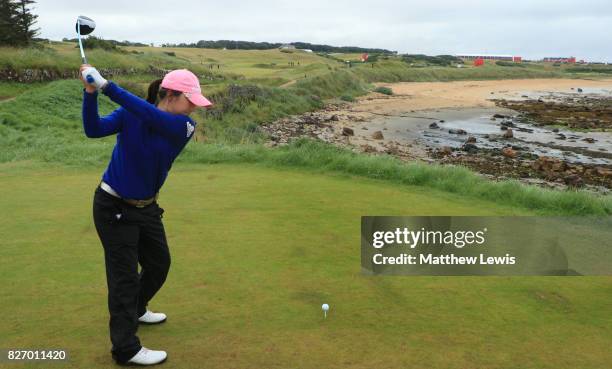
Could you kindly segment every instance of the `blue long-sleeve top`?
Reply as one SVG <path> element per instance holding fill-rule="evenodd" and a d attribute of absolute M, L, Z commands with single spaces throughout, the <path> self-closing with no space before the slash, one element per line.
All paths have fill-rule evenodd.
<path fill-rule="evenodd" d="M 145 100 L 123 89 L 110 80 L 102 91 L 113 101 L 121 106 L 105 117 L 99 117 L 97 99 L 98 92 L 89 93 L 84 90 L 82 112 L 84 132 L 88 138 L 96 138 L 117 134 L 116 141 L 108 167 L 102 176 L 102 180 L 110 185 L 121 197 L 131 199 L 147 199 L 153 197 L 161 188 L 175 159 L 193 135 L 196 124 L 188 115 L 174 114 L 163 111 Z"/>

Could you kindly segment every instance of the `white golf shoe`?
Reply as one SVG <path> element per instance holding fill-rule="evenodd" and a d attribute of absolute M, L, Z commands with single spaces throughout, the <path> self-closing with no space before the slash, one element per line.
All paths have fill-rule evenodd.
<path fill-rule="evenodd" d="M 157 324 L 165 322 L 167 318 L 165 314 L 163 313 L 155 313 L 147 309 L 146 313 L 141 316 L 138 320 L 140 323 L 149 324 Z"/>
<path fill-rule="evenodd" d="M 127 362 L 128 364 L 147 365 L 152 365 L 160 363 L 166 360 L 168 354 L 164 351 L 158 350 L 151 350 L 147 348 L 142 347 L 140 351 Z"/>

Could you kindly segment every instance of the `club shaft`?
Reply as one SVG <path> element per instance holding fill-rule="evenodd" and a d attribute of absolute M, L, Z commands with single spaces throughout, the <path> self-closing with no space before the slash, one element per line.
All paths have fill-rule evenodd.
<path fill-rule="evenodd" d="M 81 21 L 77 20 L 78 25 L 77 27 L 77 31 L 78 39 L 80 50 L 81 55 L 83 64 L 87 64 L 87 60 L 85 55 L 82 43 L 80 31 L 80 22 Z"/>

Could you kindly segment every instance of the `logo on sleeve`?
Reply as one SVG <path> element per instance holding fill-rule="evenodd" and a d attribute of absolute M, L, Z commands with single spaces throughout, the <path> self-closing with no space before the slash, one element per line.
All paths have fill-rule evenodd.
<path fill-rule="evenodd" d="M 194 125 L 192 125 L 188 120 L 186 123 L 186 128 L 187 132 L 186 133 L 186 137 L 189 138 L 194 131 L 195 129 Z"/>

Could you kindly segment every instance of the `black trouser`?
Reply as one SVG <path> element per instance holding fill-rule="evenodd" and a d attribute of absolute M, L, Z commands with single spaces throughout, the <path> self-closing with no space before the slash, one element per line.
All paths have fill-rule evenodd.
<path fill-rule="evenodd" d="M 164 210 L 155 202 L 141 208 L 130 205 L 106 192 L 98 186 L 95 191 L 93 205 L 93 215 L 95 226 L 104 249 L 108 294 L 109 324 L 113 358 L 120 363 L 124 363 L 136 354 L 142 347 L 136 334 L 138 327 L 138 317 L 145 313 L 147 304 L 164 283 L 170 266 L 170 256 L 164 229 L 161 219 Z M 141 266 L 141 273 L 137 272 L 139 262 Z"/>

